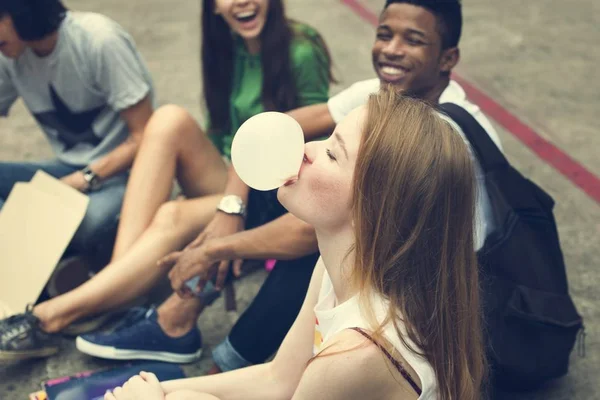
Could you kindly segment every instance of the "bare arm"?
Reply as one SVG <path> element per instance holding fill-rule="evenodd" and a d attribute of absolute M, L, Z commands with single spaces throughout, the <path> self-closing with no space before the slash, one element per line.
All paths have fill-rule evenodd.
<path fill-rule="evenodd" d="M 322 137 L 329 136 L 333 131 L 335 127 L 335 123 L 328 107 L 327 103 L 322 103 L 298 108 L 288 112 L 288 115 L 292 116 L 301 126 L 304 132 L 306 141 L 311 141 Z"/>
<path fill-rule="evenodd" d="M 183 251 L 172 253 L 158 262 L 159 267 L 170 271 L 169 276 L 173 290 L 183 297 L 188 297 L 192 296 L 184 283 L 196 275 L 201 277 L 197 290 L 201 290 L 204 285 L 212 276 L 206 274 L 215 263 L 219 265 L 217 275 L 216 287 L 221 288 L 228 271 L 227 266 L 231 260 L 256 259 L 293 259 L 315 253 L 318 249 L 316 235 L 312 227 L 290 214 L 286 214 L 276 220 L 251 230 L 246 231 L 239 229 L 235 233 L 232 229 L 229 234 L 216 236 L 206 231 L 213 231 L 212 223 L 216 223 L 216 227 L 222 229 L 230 223 L 242 223 L 242 219 L 237 216 L 232 216 L 218 212 L 214 219 L 200 236 Z M 242 273 L 241 262 L 236 261 L 234 268 L 234 274 L 239 277 Z"/>
<path fill-rule="evenodd" d="M 388 360 L 377 346 L 358 333 L 351 330 L 344 330 L 329 339 L 324 345 L 324 349 L 318 356 L 314 358 L 306 369 L 292 398 L 294 400 L 326 399 L 331 400 L 356 400 L 369 399 L 376 400 L 383 399 L 416 400 L 419 396 L 406 380 Z M 407 362 L 398 355 L 402 365 L 408 366 Z M 412 376 L 417 377 L 416 372 L 410 369 Z M 418 378 L 414 379 L 419 382 Z"/>
<path fill-rule="evenodd" d="M 120 114 L 127 124 L 131 136 L 126 141 L 104 156 L 90 165 L 91 169 L 102 179 L 105 179 L 126 170 L 131 167 L 134 159 L 146 125 L 151 116 L 153 111 L 150 99 L 147 97 L 130 108 L 123 110 Z"/>
<path fill-rule="evenodd" d="M 149 98 L 145 98 L 137 104 L 121 112 L 121 116 L 126 122 L 130 132 L 130 136 L 127 140 L 107 154 L 94 162 L 89 166 L 94 173 L 99 177 L 101 181 L 128 169 L 132 164 L 134 159 L 146 125 L 152 114 L 153 110 Z M 87 191 L 89 187 L 82 171 L 76 171 L 60 179 L 65 183 L 80 191 Z"/>
<path fill-rule="evenodd" d="M 287 213 L 271 222 L 250 230 L 240 232 L 220 239 L 211 244 L 211 250 L 222 257 L 233 259 L 294 259 L 315 253 L 318 249 L 316 235 L 313 227 L 291 214 Z"/>
<path fill-rule="evenodd" d="M 224 194 L 227 195 L 237 195 L 243 200 L 246 205 L 248 201 L 248 197 L 250 189 L 241 179 L 235 171 L 234 165 L 230 165 L 228 169 L 228 178 L 227 183 Z"/>
<path fill-rule="evenodd" d="M 237 233 L 213 242 L 211 246 L 211 252 L 219 257 L 233 259 L 293 259 L 314 253 L 318 250 L 316 236 L 313 228 L 289 213 L 281 217 L 257 228 Z M 335 127 L 335 123 L 329 111 L 327 103 L 323 103 L 302 107 L 291 111 L 287 113 L 298 121 L 304 132 L 306 141 L 329 135 Z M 228 186 L 225 194 L 240 194 L 230 190 L 230 185 L 236 186 L 235 181 L 241 182 L 237 174 L 233 180 L 231 168 Z M 242 198 L 247 201 L 247 191 Z"/>
<path fill-rule="evenodd" d="M 324 268 L 321 260 L 319 260 L 312 277 L 308 292 L 301 310 L 275 358 L 272 362 L 216 375 L 171 381 L 162 383 L 162 388 L 166 394 L 181 390 L 190 390 L 198 392 L 211 394 L 223 400 L 262 400 L 291 398 L 301 378 L 307 364 L 312 355 L 312 349 L 314 338 L 314 307 L 318 299 Z"/>

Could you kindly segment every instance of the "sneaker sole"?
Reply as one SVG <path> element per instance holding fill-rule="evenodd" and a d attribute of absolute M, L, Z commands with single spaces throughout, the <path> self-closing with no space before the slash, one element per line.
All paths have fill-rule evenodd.
<path fill-rule="evenodd" d="M 59 352 L 59 347 L 50 348 L 42 349 L 34 351 L 0 351 L 0 360 L 5 361 L 20 361 L 37 358 L 45 358 L 53 355 Z"/>
<path fill-rule="evenodd" d="M 130 350 L 120 349 L 110 346 L 97 345 L 86 340 L 81 337 L 77 337 L 76 342 L 77 349 L 83 353 L 96 357 L 115 360 L 147 360 L 160 361 L 179 364 L 195 362 L 201 357 L 202 349 L 194 353 L 184 354 L 165 352 L 160 352 L 137 350 Z"/>
<path fill-rule="evenodd" d="M 76 336 L 98 330 L 100 328 L 108 322 L 112 318 L 117 314 L 109 312 L 109 313 L 99 315 L 96 317 L 85 322 L 76 322 L 66 327 L 61 333 L 67 336 Z"/>

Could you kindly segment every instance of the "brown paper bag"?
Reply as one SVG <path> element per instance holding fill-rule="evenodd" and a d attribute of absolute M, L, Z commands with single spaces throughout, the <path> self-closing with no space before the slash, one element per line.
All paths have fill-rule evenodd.
<path fill-rule="evenodd" d="M 6 314 L 12 314 L 24 311 L 27 304 L 32 303 L 39 297 L 50 276 L 83 219 L 90 199 L 85 195 L 45 173 L 39 170 L 29 183 L 16 183 L 0 212 L 0 301 Z"/>

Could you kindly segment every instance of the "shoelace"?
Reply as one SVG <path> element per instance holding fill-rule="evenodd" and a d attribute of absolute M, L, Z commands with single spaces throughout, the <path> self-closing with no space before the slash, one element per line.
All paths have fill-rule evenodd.
<path fill-rule="evenodd" d="M 3 343 L 25 333 L 30 329 L 29 325 L 31 324 L 33 316 L 33 304 L 28 304 L 26 307 L 25 313 L 21 314 L 17 314 L 10 317 L 2 321 L 2 326 L 7 326 L 16 325 L 7 329 L 0 337 Z"/>
<path fill-rule="evenodd" d="M 16 337 L 21 335 L 27 333 L 29 329 L 25 324 L 21 324 L 21 325 L 16 326 L 2 333 L 1 340 L 4 343 L 9 341 Z"/>
<path fill-rule="evenodd" d="M 153 309 L 154 311 L 154 306 L 148 308 L 140 307 L 135 307 L 131 309 L 122 317 L 121 321 L 114 326 L 110 331 L 110 333 L 118 332 L 130 327 L 132 324 L 137 323 L 142 320 L 147 318 L 151 313 Z"/>

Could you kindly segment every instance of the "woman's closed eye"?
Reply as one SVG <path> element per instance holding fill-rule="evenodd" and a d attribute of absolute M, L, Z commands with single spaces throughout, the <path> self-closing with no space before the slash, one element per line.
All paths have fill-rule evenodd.
<path fill-rule="evenodd" d="M 330 149 L 326 149 L 326 153 L 329 158 L 333 161 L 337 161 L 337 159 L 333 153 L 332 153 Z"/>

